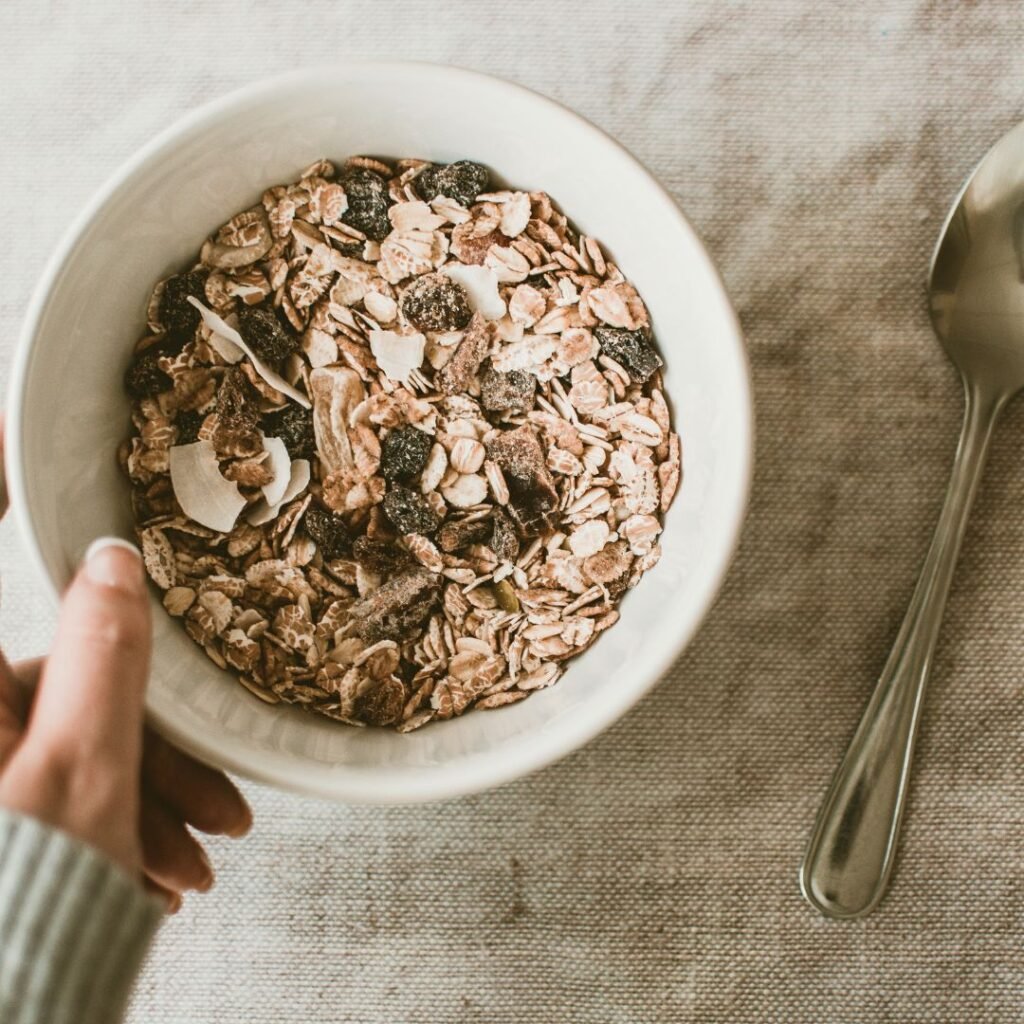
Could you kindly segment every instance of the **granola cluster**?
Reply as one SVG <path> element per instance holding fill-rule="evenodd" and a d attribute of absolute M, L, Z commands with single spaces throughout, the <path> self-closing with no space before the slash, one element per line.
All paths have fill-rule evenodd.
<path fill-rule="evenodd" d="M 157 284 L 148 307 L 148 328 L 125 375 L 134 429 L 120 449 L 146 565 L 167 609 L 214 661 L 267 703 L 290 702 L 347 723 L 415 729 L 433 720 L 513 703 L 556 681 L 566 663 L 618 620 L 617 602 L 659 558 L 661 522 L 680 480 L 680 458 L 643 300 L 593 238 L 579 234 L 544 193 L 489 189 L 489 171 L 470 160 L 446 165 L 356 157 L 339 168 L 325 160 L 310 166 L 294 184 L 274 186 L 205 242 L 194 267 Z"/>

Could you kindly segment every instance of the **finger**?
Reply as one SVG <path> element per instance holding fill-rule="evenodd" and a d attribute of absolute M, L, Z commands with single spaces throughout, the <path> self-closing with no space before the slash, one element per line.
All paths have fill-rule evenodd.
<path fill-rule="evenodd" d="M 166 912 L 172 915 L 177 913 L 180 909 L 182 905 L 182 897 L 180 893 L 166 888 L 161 885 L 148 876 L 144 876 L 143 881 L 143 885 L 146 891 L 160 898 L 166 904 Z"/>
<path fill-rule="evenodd" d="M 232 782 L 221 772 L 200 763 L 177 749 L 151 730 L 147 730 L 144 737 L 143 758 L 143 776 L 146 786 L 186 823 L 204 832 L 239 837 L 250 830 L 253 814 L 244 798 Z"/>
<path fill-rule="evenodd" d="M 27 718 L 32 692 L 35 687 L 42 664 L 41 658 L 18 662 L 10 666 L 0 651 L 0 769 L 7 762 L 21 738 Z"/>
<path fill-rule="evenodd" d="M 27 700 L 38 684 L 45 660 L 42 656 L 15 662 L 11 668 L 15 681 Z"/>
<path fill-rule="evenodd" d="M 150 656 L 150 620 L 141 559 L 136 548 L 117 538 L 104 538 L 94 544 L 63 600 L 54 647 L 43 669 L 41 681 L 31 714 L 26 742 L 38 741 L 69 759 L 101 757 L 103 763 L 122 766 L 134 784 L 140 759 L 144 695 Z"/>
<path fill-rule="evenodd" d="M 143 800 L 141 816 L 141 831 L 144 871 L 153 881 L 167 889 L 179 892 L 189 889 L 205 891 L 212 886 L 214 879 L 212 868 L 203 848 L 188 831 L 184 824 L 166 807 L 150 795 Z"/>
<path fill-rule="evenodd" d="M 26 706 L 23 694 L 14 673 L 0 652 L 0 769 L 7 762 L 20 741 L 23 732 L 26 710 Z"/>

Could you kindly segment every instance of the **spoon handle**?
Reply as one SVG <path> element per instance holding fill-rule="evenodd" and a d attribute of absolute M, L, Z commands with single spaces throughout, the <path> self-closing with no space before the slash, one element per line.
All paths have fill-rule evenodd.
<path fill-rule="evenodd" d="M 925 689 L 949 587 L 969 514 L 980 479 L 992 430 L 1005 398 L 967 385 L 964 423 L 942 512 L 906 616 L 872 697 L 820 809 L 801 868 L 800 883 L 804 897 L 825 916 L 851 919 L 868 913 L 880 900 L 891 872 L 908 783 L 913 748 Z"/>

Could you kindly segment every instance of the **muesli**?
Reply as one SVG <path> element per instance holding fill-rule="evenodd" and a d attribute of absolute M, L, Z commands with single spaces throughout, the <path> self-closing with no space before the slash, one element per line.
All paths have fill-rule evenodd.
<path fill-rule="evenodd" d="M 205 241 L 192 268 L 157 283 L 148 307 L 148 328 L 125 375 L 134 429 L 120 450 L 146 566 L 169 611 L 212 660 L 267 703 L 290 702 L 349 724 L 415 729 L 431 721 L 516 702 L 557 680 L 565 665 L 618 620 L 617 602 L 659 558 L 661 522 L 680 480 L 680 444 L 671 424 L 645 304 L 594 238 L 579 234 L 545 193 L 490 188 L 489 170 L 468 160 L 445 165 L 355 157 L 339 167 L 319 160 L 291 184 L 274 186 Z"/>

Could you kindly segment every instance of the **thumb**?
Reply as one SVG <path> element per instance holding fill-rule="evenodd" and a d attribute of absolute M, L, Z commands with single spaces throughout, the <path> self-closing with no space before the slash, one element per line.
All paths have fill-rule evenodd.
<path fill-rule="evenodd" d="M 118 538 L 102 538 L 91 544 L 82 566 L 63 599 L 54 646 L 45 667 L 29 724 L 25 743 L 52 749 L 62 757 L 77 760 L 79 756 L 122 766 L 136 779 L 140 761 L 145 687 L 148 676 L 151 644 L 151 624 L 141 556 L 136 547 Z"/>

